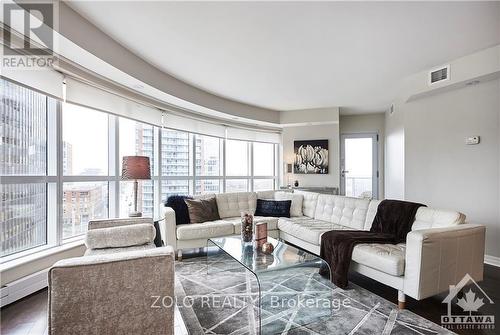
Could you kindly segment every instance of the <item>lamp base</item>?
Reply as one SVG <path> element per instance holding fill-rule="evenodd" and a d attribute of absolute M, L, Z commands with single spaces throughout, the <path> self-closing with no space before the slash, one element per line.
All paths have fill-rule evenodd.
<path fill-rule="evenodd" d="M 130 212 L 129 215 L 129 217 L 142 217 L 142 213 L 140 212 Z"/>

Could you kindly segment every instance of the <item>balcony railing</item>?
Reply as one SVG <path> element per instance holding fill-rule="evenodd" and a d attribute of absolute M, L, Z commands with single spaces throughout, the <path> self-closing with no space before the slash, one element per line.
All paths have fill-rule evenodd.
<path fill-rule="evenodd" d="M 372 177 L 358 176 L 346 176 L 345 179 L 346 195 L 355 197 L 366 198 L 372 198 Z"/>

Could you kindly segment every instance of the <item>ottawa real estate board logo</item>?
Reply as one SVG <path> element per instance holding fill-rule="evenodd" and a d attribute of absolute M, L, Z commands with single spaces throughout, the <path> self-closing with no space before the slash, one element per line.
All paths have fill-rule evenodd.
<path fill-rule="evenodd" d="M 2 20 L 5 34 L 3 43 L 2 58 L 1 64 L 3 69 L 29 70 L 38 70 L 53 66 L 56 59 L 53 53 L 55 47 L 54 29 L 56 29 L 58 8 L 56 1 L 45 1 L 20 1 L 12 2 L 2 1 L 2 7 L 3 13 Z"/>
<path fill-rule="evenodd" d="M 469 274 L 466 274 L 462 280 L 456 285 L 450 285 L 449 293 L 443 301 L 447 306 L 447 314 L 441 316 L 441 325 L 445 328 L 452 330 L 471 329 L 495 329 L 495 315 L 484 315 L 478 313 L 480 309 L 489 304 L 495 304 L 492 300 L 473 279 Z M 457 305 L 464 313 L 452 314 L 452 304 Z"/>

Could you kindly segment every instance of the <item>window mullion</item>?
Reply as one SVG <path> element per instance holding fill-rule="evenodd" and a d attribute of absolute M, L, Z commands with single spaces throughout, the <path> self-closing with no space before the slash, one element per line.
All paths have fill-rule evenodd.
<path fill-rule="evenodd" d="M 59 149 L 58 141 L 60 129 L 58 131 L 58 120 L 60 116 L 60 108 L 61 102 L 57 101 L 55 104 L 55 110 L 50 113 L 49 100 L 47 97 L 46 102 L 47 146 L 47 166 L 46 175 L 41 179 L 45 179 L 46 187 L 46 203 L 47 207 L 46 228 L 47 245 L 59 245 L 60 241 L 58 232 L 60 219 L 58 214 L 59 212 L 59 179 L 58 168 L 60 160 L 58 154 Z M 23 178 L 27 181 L 26 177 Z"/>
<path fill-rule="evenodd" d="M 162 140 L 162 128 L 156 126 L 153 130 L 153 139 L 154 143 L 153 146 L 154 171 L 156 172 L 153 177 L 155 179 L 152 181 L 153 185 L 153 191 L 154 193 L 153 198 L 157 205 L 152 204 L 154 209 L 153 216 L 154 218 L 161 219 L 162 197 Z"/>
<path fill-rule="evenodd" d="M 252 193 L 254 189 L 253 181 L 254 173 L 254 165 L 253 161 L 254 157 L 254 153 L 253 151 L 254 147 L 252 142 L 248 142 L 249 152 L 249 172 L 250 177 L 248 183 L 249 181 L 249 187 L 246 189 L 249 189 Z"/>
<path fill-rule="evenodd" d="M 279 162 L 279 148 L 277 144 L 273 144 L 274 151 L 273 160 L 274 184 L 273 182 L 274 187 L 275 191 L 277 189 L 279 189 L 279 178 L 277 178 L 279 175 L 279 170 L 278 170 L 280 165 Z"/>
<path fill-rule="evenodd" d="M 190 138 L 192 139 L 192 158 L 193 162 L 192 166 L 193 180 L 193 190 L 192 195 L 196 194 L 196 184 L 197 180 L 196 169 L 196 152 L 197 154 L 196 145 L 196 135 L 194 134 L 190 134 Z"/>
<path fill-rule="evenodd" d="M 222 154 L 223 152 L 222 161 L 223 172 L 222 185 L 222 193 L 225 193 L 226 191 L 226 156 L 227 158 L 226 151 L 226 144 L 227 138 L 223 138 L 225 139 L 222 139 L 223 144 L 222 145 Z"/>
<path fill-rule="evenodd" d="M 56 128 L 53 130 L 56 134 L 56 159 L 57 164 L 56 171 L 57 180 L 55 189 L 56 195 L 54 199 L 56 199 L 55 209 L 56 215 L 56 220 L 55 227 L 56 225 L 55 235 L 56 245 L 61 245 L 63 238 L 63 167 L 63 114 L 63 102 L 58 102 L 57 104 L 55 122 Z M 51 206 L 49 204 L 49 209 Z"/>
<path fill-rule="evenodd" d="M 119 181 L 117 177 L 119 176 L 119 122 L 117 117 L 109 114 L 108 123 L 108 177 L 106 178 L 108 181 L 108 217 L 119 217 Z"/>

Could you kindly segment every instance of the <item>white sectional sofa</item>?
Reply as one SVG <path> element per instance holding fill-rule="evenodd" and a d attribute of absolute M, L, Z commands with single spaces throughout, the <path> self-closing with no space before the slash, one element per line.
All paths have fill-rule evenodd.
<path fill-rule="evenodd" d="M 450 285 L 455 285 L 468 273 L 477 281 L 483 280 L 483 270 L 485 235 L 485 227 L 481 225 L 466 223 L 464 215 L 458 212 L 421 207 L 417 212 L 415 221 L 405 243 L 396 245 L 382 244 L 359 244 L 354 248 L 351 265 L 352 269 L 375 280 L 397 289 L 400 306 L 404 308 L 405 294 L 419 300 L 448 290 Z M 370 230 L 380 200 L 362 199 L 300 191 L 293 192 L 292 207 L 300 207 L 292 210 L 296 216 L 281 218 L 255 217 L 255 222 L 268 221 L 269 236 L 277 238 L 319 255 L 321 236 L 324 232 L 341 229 Z M 292 197 L 291 193 L 285 194 L 274 191 L 216 194 L 220 220 L 198 224 L 175 225 L 175 212 L 170 208 L 165 208 L 165 219 L 160 229 L 167 245 L 173 246 L 182 258 L 182 249 L 205 247 L 208 238 L 241 233 L 240 213 L 244 211 L 255 212 L 257 198 L 268 199 L 280 199 Z"/>

